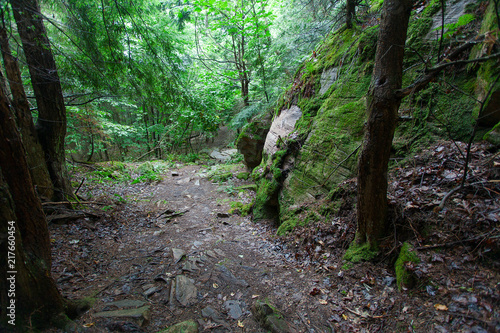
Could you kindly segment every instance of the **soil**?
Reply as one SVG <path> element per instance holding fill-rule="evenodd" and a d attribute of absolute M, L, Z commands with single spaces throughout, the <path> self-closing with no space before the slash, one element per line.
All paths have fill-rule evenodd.
<path fill-rule="evenodd" d="M 287 325 L 283 332 L 500 332 L 499 209 L 499 189 L 496 183 L 455 193 L 442 211 L 435 210 L 445 193 L 457 184 L 459 166 L 446 159 L 455 155 L 453 143 L 442 143 L 392 172 L 390 196 L 392 203 L 394 235 L 383 245 L 383 251 L 373 262 L 345 263 L 341 258 L 355 234 L 354 201 L 355 181 L 343 183 L 342 202 L 335 216 L 300 229 L 285 237 L 276 237 L 276 226 L 271 222 L 252 222 L 251 218 L 230 210 L 235 202 L 250 203 L 256 194 L 250 190 L 237 188 L 252 183 L 234 177 L 243 167 L 228 181 L 219 183 L 207 178 L 207 167 L 202 165 L 180 165 L 165 172 L 160 182 L 130 184 L 124 181 L 84 184 L 80 190 L 92 203 L 93 215 L 63 224 L 50 224 L 53 247 L 53 275 L 63 295 L 71 299 L 95 297 L 94 305 L 75 321 L 89 332 L 154 332 L 187 320 L 197 321 L 200 332 L 267 332 L 273 328 L 265 327 L 252 309 L 258 300 L 268 303 Z M 410 239 L 421 261 L 413 266 L 409 262 L 407 269 L 417 278 L 415 285 L 397 289 L 394 263 L 403 239 Z M 495 169 L 478 166 L 491 157 L 490 164 L 495 166 L 497 157 L 484 146 L 476 146 L 471 167 L 477 177 Z M 106 317 L 105 312 L 125 309 L 138 307 L 140 315 Z M 74 176 L 77 181 L 86 175 L 81 171 Z M 122 305 L 121 300 L 141 302 Z"/>

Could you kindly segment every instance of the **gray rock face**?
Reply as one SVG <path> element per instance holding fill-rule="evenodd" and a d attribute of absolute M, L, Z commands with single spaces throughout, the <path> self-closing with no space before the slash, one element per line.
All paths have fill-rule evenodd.
<path fill-rule="evenodd" d="M 448 2 L 445 9 L 444 24 L 456 23 L 458 21 L 459 17 L 463 15 L 465 10 L 466 5 L 473 2 L 473 0 L 460 0 L 452 4 Z M 432 31 L 435 29 L 441 27 L 441 10 L 433 18 L 433 23 L 431 28 L 429 32 L 425 38 L 429 40 L 436 40 L 440 38 L 440 30 Z M 446 28 L 444 31 L 446 32 Z"/>
<path fill-rule="evenodd" d="M 338 67 L 334 67 L 336 68 L 331 68 L 327 70 L 323 71 L 320 81 L 321 86 L 319 94 L 323 96 L 338 78 L 338 74 L 339 70 Z"/>
<path fill-rule="evenodd" d="M 278 149 L 277 144 L 278 138 L 284 139 L 286 137 L 293 131 L 296 123 L 302 115 L 302 113 L 299 107 L 294 104 L 290 109 L 282 110 L 279 116 L 275 118 L 267 135 L 266 140 L 264 146 L 264 152 L 269 155 L 274 154 Z"/>
<path fill-rule="evenodd" d="M 187 277 L 183 275 L 177 275 L 175 283 L 176 287 L 176 297 L 177 301 L 184 306 L 187 306 L 193 303 L 197 296 L 197 289 L 192 280 Z"/>

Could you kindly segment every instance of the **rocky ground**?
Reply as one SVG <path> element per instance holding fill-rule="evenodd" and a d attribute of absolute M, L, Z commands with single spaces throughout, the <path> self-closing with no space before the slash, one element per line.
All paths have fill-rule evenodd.
<path fill-rule="evenodd" d="M 395 169 L 391 181 L 394 233 L 384 246 L 382 254 L 372 263 L 347 264 L 341 259 L 355 232 L 353 201 L 354 181 L 345 183 L 343 203 L 336 215 L 283 237 L 275 237 L 275 226 L 269 223 L 253 223 L 250 216 L 242 216 L 243 205 L 251 202 L 255 194 L 251 189 L 251 182 L 237 177 L 244 170 L 241 164 L 224 169 L 225 176 L 214 175 L 213 168 L 201 165 L 175 165 L 164 172 L 161 181 L 133 184 L 129 181 L 85 181 L 78 193 L 90 202 L 85 209 L 93 214 L 67 223 L 50 225 L 53 248 L 53 274 L 63 294 L 69 298 L 94 297 L 95 304 L 76 321 L 90 332 L 156 332 L 182 322 L 188 332 L 492 332 L 500 330 L 499 220 L 498 183 L 484 182 L 453 194 L 442 211 L 436 209 L 446 193 L 456 185 L 461 166 L 453 164 L 454 148 L 451 143 L 443 143 L 418 156 L 408 164 Z M 418 278 L 413 288 L 399 291 L 395 281 L 394 261 L 403 239 L 409 239 L 417 249 L 420 264 L 408 268 Z M 480 169 L 480 164 L 488 161 L 493 167 L 498 159 L 487 147 L 476 146 L 472 165 L 473 177 L 490 177 L 484 172 L 495 172 L 494 167 Z M 79 181 L 93 170 L 80 169 L 74 176 Z"/>

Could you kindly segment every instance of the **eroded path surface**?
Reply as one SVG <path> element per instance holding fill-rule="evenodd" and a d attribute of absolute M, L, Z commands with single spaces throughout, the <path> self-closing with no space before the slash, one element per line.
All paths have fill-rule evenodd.
<path fill-rule="evenodd" d="M 399 203 L 393 224 L 394 232 L 378 257 L 370 262 L 347 263 L 341 258 L 355 236 L 355 182 L 351 179 L 340 186 L 334 215 L 298 228 L 283 238 L 277 238 L 275 227 L 255 222 L 232 211 L 238 201 L 240 206 L 252 201 L 255 192 L 237 189 L 250 183 L 237 178 L 243 166 L 219 165 L 223 171 L 214 178 L 207 166 L 177 166 L 166 171 L 161 182 L 132 184 L 133 172 L 140 167 L 133 164 L 120 175 L 121 165 L 75 174 L 75 181 L 98 174 L 108 176 L 108 181 L 85 181 L 79 193 L 90 203 L 84 210 L 94 209 L 92 215 L 58 225 L 53 222 L 50 226 L 53 248 L 53 275 L 64 296 L 76 299 L 90 296 L 96 299 L 94 306 L 77 320 L 89 332 L 158 332 L 166 327 L 192 320 L 198 327 L 190 332 L 489 332 L 500 331 L 500 274 L 498 256 L 500 228 L 498 176 L 498 158 L 483 145 L 473 146 L 471 168 L 474 172 L 473 184 L 465 191 L 455 194 L 442 212 L 433 210 L 462 174 L 460 164 L 454 162 L 457 144 L 445 142 L 414 158 L 414 162 L 390 172 L 389 196 Z M 416 248 L 420 264 L 405 266 L 415 280 L 414 288 L 397 290 L 394 265 L 402 242 L 409 239 Z M 266 327 L 254 309 L 260 303 L 260 312 L 269 315 Z M 311 203 L 319 210 L 332 204 L 326 199 Z M 484 161 L 492 161 L 493 169 L 484 168 Z M 296 217 L 306 219 L 305 213 L 298 211 Z M 283 324 L 271 328 L 270 323 Z M 225 180 L 219 183 L 209 179 Z"/>
<path fill-rule="evenodd" d="M 81 220 L 71 224 L 51 226 L 54 249 L 54 275 L 64 294 L 76 298 L 94 296 L 97 300 L 92 309 L 78 320 L 92 331 L 135 331 L 154 332 L 171 325 L 188 320 L 195 320 L 199 325 L 199 331 L 216 332 L 266 332 L 252 308 L 260 301 L 271 304 L 286 323 L 289 332 L 329 332 L 333 304 L 326 302 L 331 284 L 327 277 L 298 268 L 291 253 L 274 239 L 275 230 L 264 224 L 255 224 L 247 217 L 229 213 L 232 201 L 249 202 L 254 194 L 251 190 L 237 191 L 236 187 L 249 183 L 235 178 L 228 187 L 208 180 L 201 166 L 187 166 L 168 171 L 160 183 L 154 184 L 116 185 L 94 191 L 94 201 L 115 199 L 116 206 L 111 207 L 100 220 Z"/>

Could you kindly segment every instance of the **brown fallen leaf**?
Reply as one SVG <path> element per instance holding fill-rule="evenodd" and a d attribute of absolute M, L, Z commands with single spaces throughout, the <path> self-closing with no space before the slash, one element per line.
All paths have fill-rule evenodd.
<path fill-rule="evenodd" d="M 439 304 L 435 304 L 434 306 L 436 310 L 441 311 L 447 311 L 448 309 L 449 308 L 445 305 Z"/>

